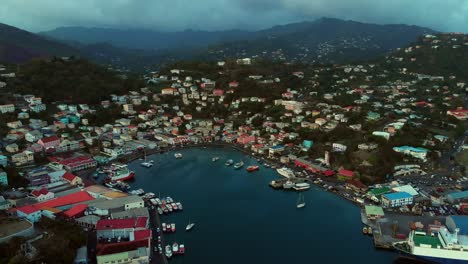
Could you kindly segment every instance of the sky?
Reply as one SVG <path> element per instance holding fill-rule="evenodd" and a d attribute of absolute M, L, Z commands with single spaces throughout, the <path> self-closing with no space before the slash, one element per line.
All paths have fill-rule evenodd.
<path fill-rule="evenodd" d="M 49 30 L 63 26 L 108 27 L 115 28 L 141 28 L 165 31 L 176 31 L 188 29 L 205 30 L 245 29 L 252 30 L 266 28 L 276 25 L 315 19 L 322 17 L 327 17 L 381 24 L 408 24 L 428 27 L 439 31 L 468 32 L 468 0 L 1 0 L 0 7 L 0 22 L 35 32 Z"/>

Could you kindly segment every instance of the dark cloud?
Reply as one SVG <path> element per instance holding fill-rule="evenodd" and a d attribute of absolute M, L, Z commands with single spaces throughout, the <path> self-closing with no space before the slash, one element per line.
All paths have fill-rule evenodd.
<path fill-rule="evenodd" d="M 213 30 L 239 28 L 248 29 L 255 29 L 305 20 L 311 20 L 321 17 L 331 17 L 376 23 L 401 23 L 425 26 L 444 31 L 459 31 L 468 32 L 468 0 L 330 0 L 174 0 L 22 0 L 2 0 L 0 7 L 0 14 L 1 22 L 34 31 L 46 30 L 61 26 L 121 27 L 128 28 L 147 28 L 159 30 L 167 30 L 200 29 Z"/>

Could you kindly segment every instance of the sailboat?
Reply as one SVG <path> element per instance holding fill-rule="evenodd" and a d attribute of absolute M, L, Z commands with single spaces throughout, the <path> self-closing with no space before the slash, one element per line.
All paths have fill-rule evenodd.
<path fill-rule="evenodd" d="M 191 230 L 195 225 L 195 223 L 191 223 L 189 218 L 189 223 L 186 227 L 186 230 L 187 232 Z"/>
<path fill-rule="evenodd" d="M 153 161 L 148 162 L 147 160 L 146 151 L 144 153 L 144 162 L 141 163 L 141 166 L 148 168 L 152 167 L 153 165 Z"/>
<path fill-rule="evenodd" d="M 305 207 L 306 203 L 305 205 L 304 197 L 301 193 L 298 198 L 297 205 L 295 206 L 299 209 Z"/>

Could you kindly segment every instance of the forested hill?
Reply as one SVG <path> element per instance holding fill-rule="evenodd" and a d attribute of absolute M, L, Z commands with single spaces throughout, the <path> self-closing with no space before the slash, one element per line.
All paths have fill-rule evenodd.
<path fill-rule="evenodd" d="M 125 76 L 84 60 L 71 58 L 67 60 L 56 58 L 49 60 L 33 60 L 18 67 L 17 77 L 9 85 L 12 92 L 17 92 L 23 94 L 33 94 L 42 97 L 46 102 L 61 101 L 72 101 L 78 103 L 97 103 L 104 99 L 108 99 L 110 94 L 121 94 L 144 86 L 144 84 L 131 76 Z"/>

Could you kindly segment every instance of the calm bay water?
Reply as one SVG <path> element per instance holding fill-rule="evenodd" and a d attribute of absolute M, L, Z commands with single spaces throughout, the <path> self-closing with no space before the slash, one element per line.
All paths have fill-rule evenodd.
<path fill-rule="evenodd" d="M 249 173 L 244 170 L 246 166 L 257 163 L 256 160 L 232 149 L 209 148 L 207 149 L 189 149 L 181 151 L 184 159 L 174 159 L 174 152 L 153 155 L 147 158 L 155 161 L 155 166 L 149 169 L 140 166 L 141 161 L 136 161 L 130 164 L 130 168 L 136 172 L 136 179 L 132 184 L 133 189 L 141 188 L 165 196 L 170 196 L 184 205 L 184 211 L 162 217 L 162 222 L 176 223 L 177 233 L 165 236 L 165 241 L 171 243 L 175 241 L 185 244 L 187 254 L 170 259 L 170 263 L 292 263 L 341 263 L 392 263 L 397 255 L 391 252 L 375 250 L 370 237 L 362 235 L 359 208 L 333 194 L 314 188 L 304 193 L 307 206 L 300 210 L 296 209 L 297 193 L 291 192 L 276 191 L 267 186 L 270 181 L 279 177 L 275 171 L 261 166 L 260 171 Z M 243 160 L 246 165 L 240 171 L 224 165 L 226 159 Z M 197 224 L 191 232 L 184 232 L 189 219 Z M 215 155 L 221 159 L 216 162 L 210 161 Z"/>

